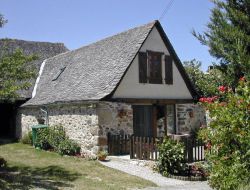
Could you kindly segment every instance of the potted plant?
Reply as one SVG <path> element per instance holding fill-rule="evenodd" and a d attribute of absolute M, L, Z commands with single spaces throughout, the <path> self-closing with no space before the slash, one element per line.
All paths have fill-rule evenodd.
<path fill-rule="evenodd" d="M 108 155 L 108 152 L 106 150 L 102 150 L 100 151 L 99 151 L 97 155 L 97 159 L 101 161 L 104 161 Z"/>

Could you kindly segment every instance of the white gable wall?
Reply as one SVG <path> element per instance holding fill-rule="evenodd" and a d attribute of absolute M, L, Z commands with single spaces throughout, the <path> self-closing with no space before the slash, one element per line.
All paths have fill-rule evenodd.
<path fill-rule="evenodd" d="M 113 98 L 131 98 L 154 99 L 193 99 L 184 81 L 175 64 L 173 64 L 173 85 L 161 84 L 150 84 L 148 83 L 144 84 L 139 82 L 139 73 L 138 54 L 121 82 L 118 87 L 113 96 Z M 159 33 L 155 27 L 154 27 L 147 39 L 144 43 L 139 52 L 145 52 L 148 50 L 159 52 L 164 52 L 165 55 L 169 55 L 169 52 L 166 47 Z M 165 77 L 165 71 L 164 56 L 162 56 L 162 72 L 163 80 Z"/>

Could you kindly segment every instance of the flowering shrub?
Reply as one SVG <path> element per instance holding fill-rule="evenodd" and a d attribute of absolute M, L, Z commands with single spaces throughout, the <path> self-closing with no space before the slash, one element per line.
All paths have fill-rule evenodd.
<path fill-rule="evenodd" d="M 187 166 L 184 161 L 184 145 L 180 142 L 178 142 L 169 138 L 170 137 L 165 137 L 162 143 L 158 145 L 159 153 L 159 157 L 157 165 L 157 170 L 164 176 L 168 176 L 168 174 L 184 175 L 182 174 L 186 172 Z"/>
<path fill-rule="evenodd" d="M 230 189 L 237 189 L 240 185 L 244 184 L 246 185 L 250 183 L 250 83 L 243 78 L 240 78 L 238 87 L 237 87 L 234 92 L 226 87 L 222 86 L 218 87 L 219 93 L 219 97 L 206 98 L 200 99 L 201 104 L 203 104 L 208 111 L 211 118 L 211 121 L 208 128 L 202 128 L 199 135 L 206 143 L 206 149 L 210 150 L 207 156 L 208 160 L 211 165 L 210 184 L 213 188 L 224 190 Z"/>
<path fill-rule="evenodd" d="M 200 176 L 204 178 L 205 180 L 209 175 L 210 165 L 206 162 L 196 162 L 192 164 L 191 167 L 191 172 L 190 170 L 191 175 L 196 176 Z"/>

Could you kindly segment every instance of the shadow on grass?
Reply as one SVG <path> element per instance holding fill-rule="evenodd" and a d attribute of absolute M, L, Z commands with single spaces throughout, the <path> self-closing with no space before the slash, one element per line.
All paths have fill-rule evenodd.
<path fill-rule="evenodd" d="M 10 190 L 15 189 L 21 189 L 26 190 L 24 189 L 40 188 L 44 189 L 53 190 L 69 187 L 73 187 L 72 183 L 69 183 L 75 180 L 79 177 L 81 176 L 81 174 L 68 171 L 61 167 L 55 166 L 49 166 L 41 168 L 27 167 L 23 167 L 19 166 L 21 167 L 7 167 L 0 169 L 0 189 Z"/>

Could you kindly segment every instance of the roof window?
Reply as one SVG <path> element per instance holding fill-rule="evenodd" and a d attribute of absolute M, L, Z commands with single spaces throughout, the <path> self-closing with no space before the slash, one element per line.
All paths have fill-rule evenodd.
<path fill-rule="evenodd" d="M 59 72 L 57 73 L 56 77 L 51 80 L 54 81 L 58 79 L 61 74 L 62 74 L 66 67 L 66 66 L 62 68 L 61 68 Z"/>

